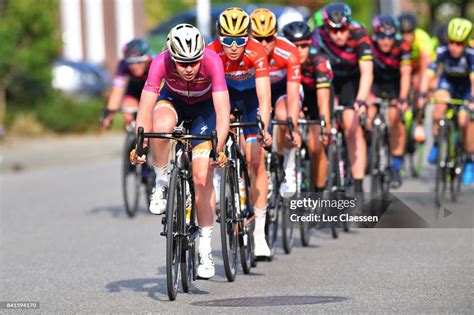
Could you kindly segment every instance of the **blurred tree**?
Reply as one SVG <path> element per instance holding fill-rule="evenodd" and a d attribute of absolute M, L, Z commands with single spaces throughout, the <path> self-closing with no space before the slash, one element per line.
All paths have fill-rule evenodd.
<path fill-rule="evenodd" d="M 51 87 L 51 63 L 58 56 L 60 47 L 60 40 L 58 35 L 59 5 L 57 0 L 43 0 L 39 1 L 23 0 L 1 0 L 0 11 L 0 127 L 2 128 L 6 112 L 7 102 L 15 104 L 35 103 L 47 95 Z"/>
<path fill-rule="evenodd" d="M 468 18 L 468 7 L 471 3 L 472 5 L 472 0 L 432 0 L 426 1 L 428 0 L 414 0 L 414 2 L 419 3 L 423 3 L 429 6 L 429 15 L 428 20 L 432 27 L 436 20 L 436 13 L 441 5 L 448 3 L 453 4 L 458 6 L 460 10 L 460 15 L 463 17 Z"/>

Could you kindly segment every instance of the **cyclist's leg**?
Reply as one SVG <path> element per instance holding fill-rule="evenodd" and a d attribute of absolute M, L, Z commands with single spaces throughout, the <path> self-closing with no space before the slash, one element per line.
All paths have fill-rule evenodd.
<path fill-rule="evenodd" d="M 251 193 L 253 202 L 253 206 L 255 214 L 255 228 L 254 232 L 255 252 L 255 256 L 270 256 L 271 252 L 265 240 L 265 225 L 268 191 L 268 179 L 264 160 L 265 156 L 265 152 L 257 142 L 256 136 L 259 128 L 253 127 L 251 128 L 244 128 L 244 136 L 246 140 L 245 152 L 249 167 L 249 173 L 251 181 Z M 238 100 L 235 104 L 242 111 L 242 121 L 247 122 L 255 122 L 258 114 L 258 98 L 255 90 L 249 90 L 236 93 L 231 89 L 229 89 L 231 98 Z"/>
<path fill-rule="evenodd" d="M 468 106 L 461 106 L 459 109 L 457 114 L 459 131 L 461 133 L 463 141 L 463 146 L 465 154 L 465 164 L 462 178 L 464 185 L 470 185 L 474 180 L 474 121 L 471 121 L 471 114 L 470 110 Z M 457 96 L 459 95 L 461 99 L 469 101 L 471 96 L 470 93 L 470 85 L 466 84 L 465 86 L 459 86 L 459 92 Z"/>
<path fill-rule="evenodd" d="M 349 161 L 351 165 L 352 176 L 354 180 L 354 188 L 355 192 L 363 192 L 363 188 L 362 184 L 365 173 L 366 163 L 367 147 L 359 121 L 357 113 L 352 109 L 348 109 L 344 111 L 342 116 L 344 133 L 346 139 L 348 152 Z M 353 77 L 345 80 L 340 87 L 340 93 L 338 93 L 339 103 L 345 106 L 351 106 L 354 104 L 358 87 L 359 79 L 358 77 Z"/>
<path fill-rule="evenodd" d="M 320 126 L 309 125 L 308 130 L 308 140 L 306 144 L 310 155 L 314 188 L 316 192 L 321 192 L 324 190 L 327 170 L 327 156 L 320 138 L 321 130 Z M 320 119 L 319 109 L 316 97 L 316 91 L 305 90 L 305 95 L 303 107 L 307 108 L 307 117 L 312 120 L 316 120 Z M 331 117 L 326 117 L 327 122 Z"/>
<path fill-rule="evenodd" d="M 212 147 L 210 141 L 197 140 L 193 140 L 192 143 L 193 148 L 192 153 L 192 167 L 198 223 L 200 227 L 199 247 L 200 261 L 197 272 L 199 277 L 204 278 L 209 278 L 214 276 L 215 270 L 211 250 L 211 244 L 215 206 L 215 194 L 213 182 L 213 169 L 210 165 L 210 154 Z M 216 117 L 212 100 L 208 100 L 186 107 L 185 114 L 186 118 L 192 119 L 192 124 L 190 130 L 191 134 L 195 134 L 210 135 L 215 128 L 216 124 Z"/>
<path fill-rule="evenodd" d="M 161 214 L 165 212 L 166 204 L 166 199 L 164 198 L 163 189 L 168 186 L 168 176 L 167 172 L 168 168 L 168 162 L 170 147 L 170 141 L 163 139 L 151 139 L 151 150 L 153 159 L 152 162 L 155 172 L 155 188 L 151 197 L 150 204 L 150 211 L 155 214 Z M 168 94 L 166 90 L 162 89 L 160 96 L 153 110 L 153 123 L 152 132 L 171 132 L 179 121 L 179 107 L 175 107 L 180 102 L 171 97 L 167 98 Z"/>
<path fill-rule="evenodd" d="M 436 159 L 438 148 L 439 121 L 443 118 L 447 107 L 445 103 L 440 102 L 435 105 L 433 113 L 432 129 L 433 137 L 433 145 L 430 151 L 428 158 L 429 163 L 433 164 L 436 163 Z M 450 86 L 448 82 L 441 77 L 438 83 L 437 88 L 434 93 L 434 98 L 437 100 L 449 100 L 451 97 Z"/>
<path fill-rule="evenodd" d="M 135 115 L 129 111 L 131 110 L 138 109 L 139 99 L 138 99 L 131 95 L 125 95 L 122 102 L 123 114 L 123 119 L 126 126 L 132 123 L 135 117 Z"/>

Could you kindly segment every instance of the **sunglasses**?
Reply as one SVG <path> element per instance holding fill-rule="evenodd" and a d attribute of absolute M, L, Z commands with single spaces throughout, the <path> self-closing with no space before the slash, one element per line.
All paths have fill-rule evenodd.
<path fill-rule="evenodd" d="M 448 42 L 448 46 L 449 45 L 464 46 L 465 45 L 464 42 L 458 42 L 450 40 Z"/>
<path fill-rule="evenodd" d="M 299 47 L 305 49 L 303 48 L 307 48 L 311 45 L 309 44 L 295 44 L 296 47 Z"/>
<path fill-rule="evenodd" d="M 347 26 L 343 26 L 338 28 L 328 27 L 329 32 L 332 34 L 336 34 L 340 32 L 342 33 L 346 31 L 348 28 Z"/>
<path fill-rule="evenodd" d="M 395 33 L 390 34 L 386 34 L 379 32 L 375 33 L 375 34 L 378 40 L 379 39 L 383 39 L 387 38 L 390 39 L 394 39 L 396 35 Z"/>
<path fill-rule="evenodd" d="M 180 67 L 185 68 L 190 67 L 188 66 L 194 67 L 200 63 L 202 61 L 200 60 L 196 60 L 198 61 L 188 62 L 183 62 L 175 61 L 175 64 Z"/>
<path fill-rule="evenodd" d="M 222 37 L 221 35 L 220 39 L 220 43 L 224 46 L 228 47 L 232 47 L 234 42 L 237 47 L 241 47 L 246 45 L 248 41 L 248 37 Z"/>
<path fill-rule="evenodd" d="M 261 37 L 255 37 L 253 38 L 259 42 L 267 41 L 265 42 L 269 43 L 275 40 L 275 36 L 271 35 L 273 36 Z"/>

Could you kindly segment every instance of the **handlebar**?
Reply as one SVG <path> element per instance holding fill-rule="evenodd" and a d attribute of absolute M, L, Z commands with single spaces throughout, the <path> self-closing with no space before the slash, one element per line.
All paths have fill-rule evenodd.
<path fill-rule="evenodd" d="M 136 152 L 137 156 L 141 156 L 147 154 L 149 147 L 143 148 L 144 139 L 147 138 L 168 139 L 173 140 L 200 140 L 211 141 L 212 150 L 211 151 L 211 157 L 216 161 L 218 157 L 217 148 L 218 139 L 216 130 L 213 130 L 210 136 L 200 135 L 194 135 L 185 133 L 182 128 L 174 128 L 173 132 L 165 133 L 145 133 L 144 128 L 140 126 L 137 131 L 136 140 L 137 145 L 136 148 Z"/>

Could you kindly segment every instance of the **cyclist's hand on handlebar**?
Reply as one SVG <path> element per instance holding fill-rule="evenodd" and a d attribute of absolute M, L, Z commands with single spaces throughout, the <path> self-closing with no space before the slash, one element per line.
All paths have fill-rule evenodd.
<path fill-rule="evenodd" d="M 104 108 L 102 112 L 100 121 L 102 126 L 104 129 L 108 129 L 111 125 L 112 124 L 114 119 L 115 111 L 108 110 L 107 108 Z"/>
<path fill-rule="evenodd" d="M 399 99 L 397 103 L 398 108 L 403 112 L 401 113 L 405 113 L 408 109 L 408 103 L 407 99 Z"/>
<path fill-rule="evenodd" d="M 286 135 L 287 140 L 290 142 L 293 147 L 300 147 L 301 145 L 302 139 L 301 141 L 301 136 L 298 132 L 294 132 L 293 135 L 294 141 L 292 142 L 291 136 L 290 132 L 287 132 Z"/>
<path fill-rule="evenodd" d="M 356 100 L 354 104 L 354 109 L 358 115 L 358 116 L 362 116 L 366 114 L 367 103 L 365 101 L 361 100 Z"/>
<path fill-rule="evenodd" d="M 263 139 L 262 138 L 260 135 L 257 135 L 257 140 L 259 144 L 263 147 L 270 147 L 272 143 L 272 136 L 267 132 L 269 131 L 265 131 L 265 139 Z M 263 140 L 264 140 L 266 141 L 264 142 Z"/>
<path fill-rule="evenodd" d="M 221 168 L 225 166 L 227 164 L 228 160 L 228 159 L 225 153 L 221 151 L 221 152 L 218 153 L 217 160 L 211 162 L 211 165 L 215 167 Z"/>
<path fill-rule="evenodd" d="M 420 109 L 424 108 L 428 100 L 428 95 L 425 93 L 420 93 L 420 95 L 418 97 L 417 104 L 417 108 Z"/>
<path fill-rule="evenodd" d="M 142 164 L 146 162 L 146 155 L 143 155 L 140 157 L 136 155 L 136 149 L 133 149 L 130 153 L 130 163 L 133 165 Z"/>

